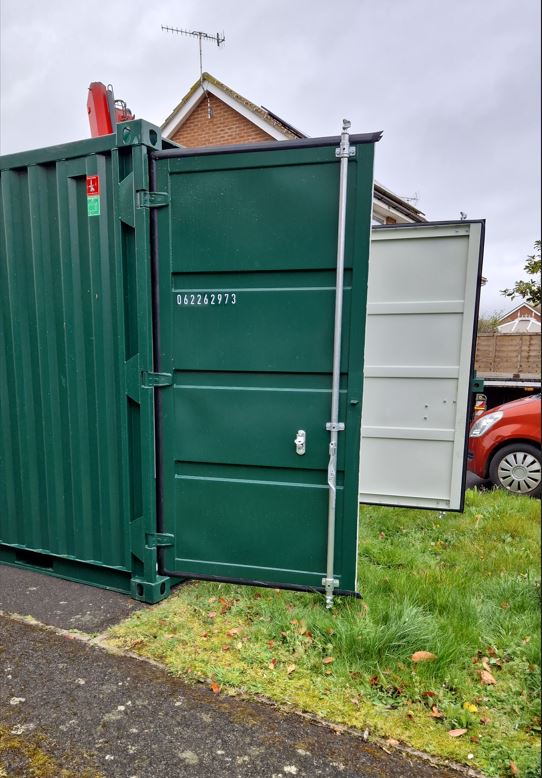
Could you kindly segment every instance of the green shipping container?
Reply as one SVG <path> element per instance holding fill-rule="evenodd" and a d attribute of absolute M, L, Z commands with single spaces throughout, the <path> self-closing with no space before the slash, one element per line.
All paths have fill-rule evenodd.
<path fill-rule="evenodd" d="M 140 120 L 119 125 L 118 134 L 0 158 L 0 562 L 25 566 L 78 581 L 128 592 L 147 603 L 159 601 L 179 578 L 202 578 L 323 591 L 328 543 L 328 475 L 332 385 L 340 166 L 337 138 L 196 150 L 173 148 L 153 125 Z M 336 592 L 356 592 L 359 451 L 365 311 L 369 247 L 375 135 L 353 136 L 348 168 L 340 388 L 337 475 L 333 565 Z"/>

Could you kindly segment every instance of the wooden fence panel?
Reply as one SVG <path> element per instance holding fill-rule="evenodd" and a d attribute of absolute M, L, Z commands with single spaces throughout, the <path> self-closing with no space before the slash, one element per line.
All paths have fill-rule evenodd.
<path fill-rule="evenodd" d="M 524 333 L 503 334 L 499 333 L 480 333 L 477 337 L 477 344 L 475 360 L 475 366 L 477 373 L 480 377 L 497 378 L 540 380 L 541 362 L 541 333 L 535 333 L 530 334 Z"/>

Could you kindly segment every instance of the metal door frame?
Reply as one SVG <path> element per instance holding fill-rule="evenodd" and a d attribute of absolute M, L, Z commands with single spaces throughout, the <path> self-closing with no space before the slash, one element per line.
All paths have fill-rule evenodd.
<path fill-rule="evenodd" d="M 187 580 L 203 580 L 223 583 L 238 584 L 278 589 L 326 594 L 326 586 L 313 587 L 296 584 L 287 584 L 253 579 L 216 576 L 168 569 L 165 564 L 165 551 L 168 541 L 164 537 L 164 543 L 160 543 L 160 537 L 165 535 L 165 527 L 163 497 L 163 479 L 164 475 L 162 449 L 161 410 L 162 410 L 161 394 L 157 385 L 154 390 L 154 439 L 156 514 L 158 571 L 159 575 Z M 178 148 L 152 152 L 149 156 L 149 188 L 151 193 L 156 191 L 157 175 L 157 161 L 165 159 L 178 158 L 207 155 L 232 154 L 241 152 L 278 151 L 302 148 L 315 148 L 329 146 L 340 147 L 342 136 L 330 136 L 279 142 L 275 141 L 250 144 L 193 148 Z M 158 375 L 161 371 L 160 296 L 160 268 L 158 226 L 158 214 L 156 209 L 151 209 L 150 218 L 150 252 L 151 268 L 153 369 Z M 379 132 L 349 135 L 351 146 L 379 142 L 383 133 Z M 360 598 L 359 592 L 344 589 L 334 588 L 332 594 Z"/>

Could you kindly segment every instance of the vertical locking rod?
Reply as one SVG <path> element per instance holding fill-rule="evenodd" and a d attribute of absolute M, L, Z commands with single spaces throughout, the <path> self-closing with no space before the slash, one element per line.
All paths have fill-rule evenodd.
<path fill-rule="evenodd" d="M 322 581 L 325 591 L 327 609 L 333 607 L 333 591 L 340 584 L 334 577 L 336 497 L 338 432 L 344 430 L 344 423 L 339 422 L 342 320 L 344 277 L 344 259 L 347 195 L 348 159 L 355 154 L 355 147 L 351 147 L 348 130 L 351 123 L 344 118 L 339 149 L 336 149 L 336 156 L 340 158 L 339 206 L 338 221 L 336 285 L 332 382 L 331 405 L 331 420 L 325 427 L 330 433 L 328 475 L 329 498 L 328 512 L 327 555 L 326 576 Z"/>

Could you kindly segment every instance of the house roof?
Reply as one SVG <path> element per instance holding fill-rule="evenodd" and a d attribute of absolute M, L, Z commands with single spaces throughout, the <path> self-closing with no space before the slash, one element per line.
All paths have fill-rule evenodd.
<path fill-rule="evenodd" d="M 204 72 L 165 120 L 161 127 L 163 134 L 167 137 L 172 137 L 204 97 L 206 91 L 213 94 L 259 127 L 273 138 L 277 140 L 287 140 L 309 137 L 269 109 L 255 104 L 232 89 L 207 72 Z M 412 204 L 379 183 L 375 182 L 374 188 L 375 198 L 384 206 L 412 221 L 417 222 L 426 221 L 424 214 Z"/>
<path fill-rule="evenodd" d="M 541 323 L 533 318 L 531 317 L 521 317 L 498 326 L 497 328 L 500 333 L 518 333 L 522 332 L 529 333 L 541 332 Z"/>
<path fill-rule="evenodd" d="M 374 185 L 375 194 L 384 202 L 405 215 L 411 218 L 418 217 L 416 220 L 424 221 L 425 214 L 410 203 L 394 193 L 375 180 Z"/>
<path fill-rule="evenodd" d="M 532 318 L 536 320 L 541 315 L 541 311 L 540 306 L 533 306 L 528 303 L 524 301 L 511 310 L 502 315 L 497 321 L 502 321 L 521 309 L 525 307 L 531 312 Z"/>
<path fill-rule="evenodd" d="M 198 79 L 166 119 L 161 128 L 164 134 L 170 135 L 182 124 L 204 95 L 205 90 L 229 103 L 235 103 L 234 107 L 244 113 L 252 121 L 278 140 L 285 139 L 306 138 L 305 134 L 280 118 L 279 116 L 268 109 L 257 105 L 233 90 L 210 74 L 206 72 L 202 74 L 202 80 Z"/>

